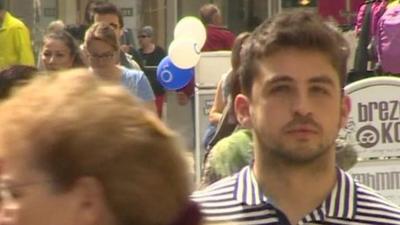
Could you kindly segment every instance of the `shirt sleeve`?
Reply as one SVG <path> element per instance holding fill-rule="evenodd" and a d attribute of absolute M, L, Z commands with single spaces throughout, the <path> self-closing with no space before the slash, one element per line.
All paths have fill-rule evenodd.
<path fill-rule="evenodd" d="M 26 27 L 19 27 L 14 29 L 14 41 L 18 54 L 18 62 L 19 64 L 28 65 L 34 66 L 35 65 L 33 53 L 30 39 L 29 32 Z"/>
<path fill-rule="evenodd" d="M 141 74 L 142 76 L 138 79 L 137 84 L 137 96 L 141 98 L 144 101 L 151 101 L 155 100 L 155 98 L 154 93 L 152 89 L 149 81 L 142 71 Z"/>

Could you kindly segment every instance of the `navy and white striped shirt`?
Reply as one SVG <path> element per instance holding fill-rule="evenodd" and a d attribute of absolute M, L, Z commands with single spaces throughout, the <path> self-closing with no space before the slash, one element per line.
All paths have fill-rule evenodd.
<path fill-rule="evenodd" d="M 285 215 L 271 204 L 260 188 L 249 165 L 235 175 L 221 180 L 211 185 L 204 190 L 195 192 L 191 198 L 200 204 L 204 218 L 206 223 L 215 223 L 234 222 L 231 224 L 240 225 L 265 224 L 275 224 L 284 225 L 289 223 Z M 325 224 L 338 225 L 342 224 L 349 225 L 400 225 L 400 208 L 377 194 L 371 189 L 354 181 L 350 175 L 342 170 L 338 169 L 338 176 L 337 183 L 328 198 L 317 208 L 312 212 L 304 217 L 298 224 Z"/>

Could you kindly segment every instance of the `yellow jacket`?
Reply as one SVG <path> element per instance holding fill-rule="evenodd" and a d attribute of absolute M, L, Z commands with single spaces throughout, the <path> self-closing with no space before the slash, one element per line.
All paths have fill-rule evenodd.
<path fill-rule="evenodd" d="M 33 55 L 29 32 L 27 28 L 21 21 L 14 17 L 9 13 L 5 11 L 5 15 L 2 26 L 0 28 L 0 70 L 11 65 L 18 64 L 30 65 L 34 66 L 34 57 Z"/>

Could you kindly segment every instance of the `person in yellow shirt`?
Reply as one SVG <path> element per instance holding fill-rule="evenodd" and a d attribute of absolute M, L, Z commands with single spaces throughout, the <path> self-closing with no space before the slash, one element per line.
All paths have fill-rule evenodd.
<path fill-rule="evenodd" d="M 5 10 L 4 0 L 0 0 L 0 65 L 0 70 L 12 65 L 18 64 L 25 65 L 34 65 L 34 58 L 31 43 L 29 31 L 23 22 L 12 16 L 9 12 Z"/>

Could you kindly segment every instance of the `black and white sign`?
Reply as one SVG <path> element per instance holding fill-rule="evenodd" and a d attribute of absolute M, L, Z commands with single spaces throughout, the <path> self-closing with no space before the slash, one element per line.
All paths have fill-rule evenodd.
<path fill-rule="evenodd" d="M 348 123 L 345 132 L 349 140 L 355 144 L 355 148 L 361 158 L 367 159 L 374 158 L 400 156 L 400 78 L 390 77 L 374 77 L 353 83 L 345 87 L 345 91 L 351 98 L 351 111 Z"/>

